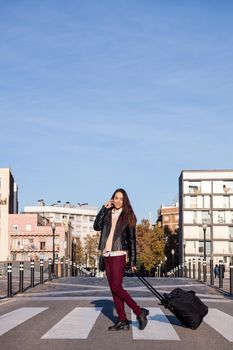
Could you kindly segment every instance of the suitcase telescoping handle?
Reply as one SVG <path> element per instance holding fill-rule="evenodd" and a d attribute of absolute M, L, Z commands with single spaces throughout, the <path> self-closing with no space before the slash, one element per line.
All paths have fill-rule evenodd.
<path fill-rule="evenodd" d="M 139 279 L 153 294 L 160 300 L 162 304 L 166 303 L 166 299 L 156 290 L 155 289 L 144 277 L 137 272 L 135 272 L 135 274 Z"/>

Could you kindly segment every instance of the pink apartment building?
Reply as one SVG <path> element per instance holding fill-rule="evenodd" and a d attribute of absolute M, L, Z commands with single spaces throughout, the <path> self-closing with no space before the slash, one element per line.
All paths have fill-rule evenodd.
<path fill-rule="evenodd" d="M 11 260 L 28 260 L 33 259 L 36 261 L 40 259 L 48 260 L 48 258 L 52 258 L 53 252 L 53 233 L 50 221 L 38 214 L 9 214 L 9 248 Z M 70 258 L 71 256 L 71 241 L 68 226 L 69 225 L 61 224 L 56 224 L 54 237 L 55 249 L 55 258 L 63 258 L 61 257 Z"/>

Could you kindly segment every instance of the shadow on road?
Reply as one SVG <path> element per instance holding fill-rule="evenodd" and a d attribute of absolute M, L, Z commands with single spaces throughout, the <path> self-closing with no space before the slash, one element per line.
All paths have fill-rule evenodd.
<path fill-rule="evenodd" d="M 114 323 L 116 323 L 118 319 L 114 314 L 113 311 L 114 307 L 114 303 L 112 301 L 105 299 L 101 299 L 103 300 L 97 300 L 90 302 L 96 307 L 102 307 L 102 313 Z"/>

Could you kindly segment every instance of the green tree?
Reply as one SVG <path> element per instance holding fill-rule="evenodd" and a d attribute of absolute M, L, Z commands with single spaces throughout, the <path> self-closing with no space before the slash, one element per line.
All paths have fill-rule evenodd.
<path fill-rule="evenodd" d="M 94 267 L 95 263 L 96 263 L 95 260 L 98 255 L 99 257 L 98 245 L 99 239 L 99 235 L 101 235 L 97 232 L 96 234 L 92 235 L 88 234 L 84 239 L 84 248 L 85 254 L 87 254 L 88 259 L 90 267 Z"/>
<path fill-rule="evenodd" d="M 167 270 L 170 271 L 173 267 L 173 261 L 174 263 L 174 267 L 178 266 L 179 262 L 179 254 L 178 250 L 179 246 L 178 237 L 178 230 L 174 231 L 176 232 L 171 231 L 169 227 L 168 226 L 164 226 L 164 239 L 166 244 L 165 247 L 165 254 L 167 258 Z M 173 249 L 175 253 L 173 259 L 171 252 Z M 174 262 L 173 260 L 174 258 Z"/>
<path fill-rule="evenodd" d="M 137 225 L 137 246 L 138 266 L 140 271 L 144 269 L 149 272 L 149 274 L 153 273 L 156 266 L 160 264 L 161 261 L 164 261 L 164 238 L 163 229 L 157 226 L 153 227 L 150 224 L 148 220 L 142 220 L 141 224 Z"/>
<path fill-rule="evenodd" d="M 80 238 L 81 237 L 77 237 L 76 239 L 76 243 L 75 247 L 76 251 L 75 254 L 76 252 L 76 261 L 78 265 L 81 265 L 83 263 L 83 259 L 84 251 L 83 244 Z"/>

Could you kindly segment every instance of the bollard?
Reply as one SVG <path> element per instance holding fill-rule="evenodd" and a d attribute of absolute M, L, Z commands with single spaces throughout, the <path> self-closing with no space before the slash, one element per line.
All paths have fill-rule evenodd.
<path fill-rule="evenodd" d="M 74 261 L 73 264 L 72 276 L 75 276 L 76 264 Z"/>
<path fill-rule="evenodd" d="M 219 288 L 223 288 L 223 264 L 221 261 L 219 264 Z"/>
<path fill-rule="evenodd" d="M 181 276 L 183 279 L 184 275 L 184 263 L 182 263 L 181 268 Z"/>
<path fill-rule="evenodd" d="M 203 261 L 203 281 L 206 282 L 207 280 L 207 271 L 206 266 L 207 268 L 206 261 Z"/>
<path fill-rule="evenodd" d="M 12 263 L 8 263 L 7 270 L 7 282 L 8 280 L 7 287 L 7 296 L 10 297 L 12 296 Z"/>
<path fill-rule="evenodd" d="M 195 259 L 193 259 L 193 279 L 196 279 L 196 268 Z"/>
<path fill-rule="evenodd" d="M 201 259 L 198 259 L 198 280 L 201 281 Z"/>
<path fill-rule="evenodd" d="M 191 261 L 190 259 L 188 263 L 189 269 L 189 278 L 191 278 Z"/>
<path fill-rule="evenodd" d="M 62 277 L 64 277 L 64 273 L 63 266 L 64 265 L 63 258 L 62 258 L 60 262 L 60 270 L 61 268 L 60 275 Z"/>
<path fill-rule="evenodd" d="M 187 278 L 187 263 L 185 260 L 184 267 L 184 277 Z"/>
<path fill-rule="evenodd" d="M 230 265 L 230 295 L 233 295 L 233 265 Z"/>
<path fill-rule="evenodd" d="M 214 281 L 213 268 L 213 261 L 211 258 L 210 263 L 210 285 L 214 285 Z"/>
<path fill-rule="evenodd" d="M 40 259 L 40 284 L 43 284 L 44 280 L 43 275 L 43 259 Z"/>
<path fill-rule="evenodd" d="M 66 259 L 65 262 L 65 277 L 68 277 L 68 259 Z"/>
<path fill-rule="evenodd" d="M 31 269 L 31 287 L 34 288 L 34 260 L 31 260 L 31 267 L 30 265 Z"/>
<path fill-rule="evenodd" d="M 58 278 L 58 260 L 56 257 L 55 262 L 55 278 Z"/>
<path fill-rule="evenodd" d="M 52 279 L 52 260 L 50 257 L 48 260 L 48 280 L 51 281 Z"/>
<path fill-rule="evenodd" d="M 23 283 L 24 269 L 24 262 L 20 262 L 19 267 L 19 293 L 23 293 L 24 289 Z"/>
<path fill-rule="evenodd" d="M 71 277 L 72 276 L 72 272 L 73 266 L 72 267 L 72 262 L 70 259 L 69 264 L 70 265 L 69 272 L 69 276 Z"/>

